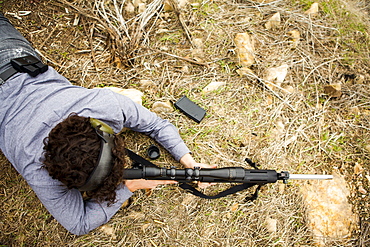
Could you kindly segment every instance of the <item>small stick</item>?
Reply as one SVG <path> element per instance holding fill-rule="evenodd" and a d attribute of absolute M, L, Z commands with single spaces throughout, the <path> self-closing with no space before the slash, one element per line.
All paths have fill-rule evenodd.
<path fill-rule="evenodd" d="M 84 19 L 85 18 L 82 18 L 83 26 L 85 32 L 88 37 L 91 51 L 91 56 L 92 62 L 97 73 L 98 72 L 99 72 L 98 67 L 97 69 L 97 64 L 95 55 L 95 51 L 93 45 L 93 39 L 92 39 L 94 31 L 95 25 L 96 24 L 92 24 L 91 31 L 91 35 L 90 33 L 87 29 L 86 27 L 86 23 Z M 100 77 L 99 73 L 98 73 L 99 77 Z"/>
<path fill-rule="evenodd" d="M 176 0 L 170 0 L 171 5 L 175 13 L 176 14 L 183 29 L 185 31 L 186 37 L 192 46 L 193 47 L 195 47 L 192 40 L 190 31 L 186 24 L 185 23 L 183 16 L 180 9 L 179 10 L 178 1 Z"/>
<path fill-rule="evenodd" d="M 178 59 L 186 61 L 194 64 L 208 67 L 208 64 L 200 62 L 195 61 L 195 60 L 179 56 L 165 52 L 159 51 L 157 51 L 158 53 L 173 57 Z"/>

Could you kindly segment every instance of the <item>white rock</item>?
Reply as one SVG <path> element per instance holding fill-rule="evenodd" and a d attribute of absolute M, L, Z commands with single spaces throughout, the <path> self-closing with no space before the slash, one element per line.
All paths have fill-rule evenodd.
<path fill-rule="evenodd" d="M 127 5 L 125 7 L 125 11 L 127 11 L 127 12 L 132 14 L 133 13 L 135 12 L 135 7 L 131 2 L 127 2 Z"/>
<path fill-rule="evenodd" d="M 155 86 L 155 84 L 152 80 L 148 80 L 144 79 L 142 80 L 140 80 L 139 83 L 140 87 L 144 89 L 148 89 L 147 88 Z"/>
<path fill-rule="evenodd" d="M 99 228 L 103 233 L 112 237 L 115 239 L 116 238 L 115 231 L 113 227 L 106 225 L 104 225 Z"/>
<path fill-rule="evenodd" d="M 237 33 L 234 40 L 236 45 L 237 49 L 236 48 L 238 58 L 240 65 L 244 67 L 244 66 L 248 67 L 252 65 L 255 61 L 255 41 L 253 36 L 248 34 L 249 33 Z"/>
<path fill-rule="evenodd" d="M 207 93 L 217 90 L 222 87 L 226 85 L 226 82 L 222 82 L 216 81 L 214 82 L 212 82 L 207 85 L 202 91 L 202 93 Z"/>
<path fill-rule="evenodd" d="M 184 74 L 189 74 L 191 70 L 190 70 L 189 66 L 185 65 L 186 66 L 181 67 L 181 72 L 186 73 Z"/>
<path fill-rule="evenodd" d="M 269 233 L 275 233 L 277 230 L 277 221 L 278 220 L 274 219 L 268 217 L 265 222 L 266 224 L 266 228 Z"/>
<path fill-rule="evenodd" d="M 284 91 L 285 89 L 285 93 L 290 93 L 290 94 L 295 92 L 295 90 L 293 86 L 289 85 L 285 85 L 286 86 L 283 86 Z"/>
<path fill-rule="evenodd" d="M 140 0 L 133 0 L 132 3 L 135 8 L 139 7 L 139 4 L 144 3 Z"/>
<path fill-rule="evenodd" d="M 266 29 L 270 30 L 271 29 L 278 27 L 280 25 L 281 21 L 280 13 L 278 12 L 276 13 L 268 19 L 268 20 L 265 24 Z"/>
<path fill-rule="evenodd" d="M 199 38 L 195 38 L 194 40 L 193 38 L 193 43 L 196 47 L 197 48 L 203 48 L 204 47 L 203 40 L 204 39 Z"/>
<path fill-rule="evenodd" d="M 178 2 L 179 7 L 182 8 L 186 7 L 189 3 L 189 0 L 177 0 Z"/>
<path fill-rule="evenodd" d="M 272 83 L 276 84 L 277 86 L 281 86 L 281 84 L 284 80 L 287 74 L 289 65 L 284 64 L 278 67 L 274 67 L 266 69 L 264 73 L 263 78 L 266 82 L 264 83 L 268 84 L 266 85 L 272 88 L 274 87 Z"/>
<path fill-rule="evenodd" d="M 116 93 L 123 95 L 131 99 L 135 102 L 141 105 L 142 105 L 142 99 L 143 93 L 140 91 L 136 89 L 123 89 L 115 87 L 105 87 L 111 90 Z"/>
<path fill-rule="evenodd" d="M 152 107 L 151 110 L 152 111 L 157 113 L 166 112 L 172 112 L 173 110 L 173 108 L 170 102 L 155 102 Z"/>
<path fill-rule="evenodd" d="M 140 3 L 138 7 L 138 13 L 143 13 L 146 9 L 146 4 L 144 3 Z"/>
<path fill-rule="evenodd" d="M 316 181 L 301 187 L 301 190 L 306 208 L 308 222 L 308 226 L 313 234 L 316 244 L 320 246 L 325 246 L 325 238 L 337 239 L 350 237 L 352 230 L 356 229 L 358 222 L 358 216 L 352 212 L 352 206 L 347 199 L 350 194 L 346 181 L 341 175 L 334 173 L 334 180 Z"/>

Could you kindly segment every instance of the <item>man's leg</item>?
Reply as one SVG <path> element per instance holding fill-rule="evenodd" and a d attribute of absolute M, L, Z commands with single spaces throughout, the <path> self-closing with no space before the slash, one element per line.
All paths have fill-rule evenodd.
<path fill-rule="evenodd" d="M 1 12 L 0 15 L 0 74 L 11 67 L 10 62 L 12 59 L 29 55 L 32 55 L 36 57 L 39 57 L 37 53 L 30 43 L 25 39 L 19 31 L 15 29 L 6 17 L 5 18 Z"/>

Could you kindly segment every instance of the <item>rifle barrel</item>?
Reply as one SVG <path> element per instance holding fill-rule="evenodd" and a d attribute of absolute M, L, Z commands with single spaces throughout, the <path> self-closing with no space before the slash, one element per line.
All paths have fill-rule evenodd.
<path fill-rule="evenodd" d="M 333 179 L 333 175 L 325 175 L 307 174 L 289 174 L 289 179 L 302 180 L 328 180 Z"/>

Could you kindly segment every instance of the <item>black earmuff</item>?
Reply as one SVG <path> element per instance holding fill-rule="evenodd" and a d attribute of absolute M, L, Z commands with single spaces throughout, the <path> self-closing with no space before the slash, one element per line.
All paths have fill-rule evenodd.
<path fill-rule="evenodd" d="M 97 134 L 101 139 L 101 148 L 97 164 L 84 185 L 77 189 L 81 191 L 91 191 L 96 189 L 100 186 L 103 181 L 110 173 L 113 165 L 112 160 L 113 160 L 112 153 L 112 149 L 114 146 L 114 132 L 112 128 L 107 124 L 97 119 L 90 118 L 90 122 L 92 126 L 95 130 Z"/>

